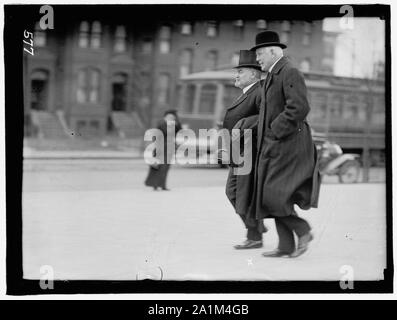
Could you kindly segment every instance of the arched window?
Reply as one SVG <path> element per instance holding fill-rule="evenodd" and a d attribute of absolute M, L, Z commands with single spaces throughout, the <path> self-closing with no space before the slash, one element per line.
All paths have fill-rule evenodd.
<path fill-rule="evenodd" d="M 115 35 L 114 50 L 116 52 L 121 53 L 126 51 L 126 40 L 127 36 L 126 34 L 126 30 L 124 26 L 117 26 L 115 31 Z"/>
<path fill-rule="evenodd" d="M 41 29 L 40 24 L 38 21 L 35 25 L 34 40 L 34 46 L 41 47 L 47 46 L 46 45 L 47 40 L 46 36 L 46 32 L 45 31 Z"/>
<path fill-rule="evenodd" d="M 217 89 L 216 85 L 212 84 L 206 84 L 202 86 L 201 92 L 201 96 L 199 109 L 199 113 L 202 114 L 213 114 L 215 109 L 216 95 Z"/>
<path fill-rule="evenodd" d="M 192 71 L 193 57 L 193 53 L 192 49 L 184 49 L 181 54 L 180 61 L 180 77 L 184 76 L 191 73 Z"/>
<path fill-rule="evenodd" d="M 31 83 L 31 88 L 30 105 L 31 109 L 36 110 L 46 110 L 48 106 L 48 86 L 49 72 L 45 70 L 41 69 L 37 69 L 32 72 L 30 79 Z"/>
<path fill-rule="evenodd" d="M 212 50 L 208 52 L 206 56 L 206 65 L 205 70 L 215 70 L 217 66 L 218 54 L 216 50 Z"/>

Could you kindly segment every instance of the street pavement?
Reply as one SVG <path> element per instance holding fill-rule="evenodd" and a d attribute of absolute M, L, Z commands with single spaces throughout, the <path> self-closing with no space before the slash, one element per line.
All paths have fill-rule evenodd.
<path fill-rule="evenodd" d="M 24 277 L 28 279 L 40 279 L 40 267 L 47 265 L 53 267 L 55 279 L 133 280 L 145 278 L 171 280 L 340 280 L 345 270 L 343 266 L 352 267 L 355 280 L 382 280 L 386 261 L 386 207 L 384 183 L 361 184 L 339 184 L 332 180 L 322 185 L 319 208 L 299 213 L 311 223 L 315 237 L 308 252 L 296 259 L 282 258 L 263 258 L 260 253 L 277 247 L 277 236 L 273 221 L 265 220 L 270 230 L 264 237 L 264 248 L 242 251 L 233 250 L 233 245 L 244 240 L 245 232 L 243 225 L 225 196 L 224 187 L 228 170 L 218 168 L 188 167 L 176 166 L 170 169 L 168 184 L 172 191 L 155 191 L 142 185 L 147 173 L 147 167 L 142 160 L 69 160 L 25 160 L 23 180 L 23 257 Z"/>

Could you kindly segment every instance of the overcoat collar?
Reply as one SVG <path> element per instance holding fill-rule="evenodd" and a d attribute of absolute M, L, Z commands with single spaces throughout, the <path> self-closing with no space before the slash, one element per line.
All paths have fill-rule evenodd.
<path fill-rule="evenodd" d="M 284 65 L 288 63 L 288 59 L 284 56 L 276 63 L 271 72 L 271 74 L 275 74 L 279 73 L 279 72 L 284 66 Z"/>
<path fill-rule="evenodd" d="M 278 74 L 280 71 L 288 62 L 287 58 L 283 56 L 274 66 L 271 72 L 268 73 L 267 77 L 269 77 L 269 79 L 265 81 L 266 86 L 265 87 L 265 92 L 271 83 L 273 74 Z"/>
<path fill-rule="evenodd" d="M 250 88 L 249 88 L 247 92 L 240 95 L 227 109 L 229 110 L 235 107 L 243 102 L 253 90 L 255 90 L 260 83 L 260 81 L 258 81 Z"/>

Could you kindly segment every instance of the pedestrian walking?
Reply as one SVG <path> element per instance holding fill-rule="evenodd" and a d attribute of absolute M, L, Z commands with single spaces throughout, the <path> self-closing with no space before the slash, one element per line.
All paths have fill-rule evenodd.
<path fill-rule="evenodd" d="M 282 256 L 297 257 L 304 253 L 313 237 L 310 226 L 307 221 L 297 215 L 293 205 L 299 206 L 302 210 L 307 210 L 318 205 L 319 188 L 319 174 L 317 164 L 317 152 L 311 136 L 311 130 L 306 118 L 310 110 L 307 98 L 306 88 L 303 76 L 290 62 L 283 54 L 283 50 L 287 45 L 280 43 L 278 33 L 271 31 L 265 31 L 256 35 L 255 45 L 251 50 L 256 53 L 256 59 L 261 67 L 262 71 L 268 72 L 262 91 L 259 118 L 257 143 L 258 151 L 255 164 L 253 202 L 257 219 L 274 218 L 279 239 L 278 249 L 262 254 L 266 257 L 278 257 Z M 298 236 L 298 243 L 296 247 L 295 243 L 294 234 Z"/>
<path fill-rule="evenodd" d="M 239 62 L 236 68 L 235 86 L 242 89 L 242 94 L 227 108 L 223 122 L 223 128 L 227 129 L 230 137 L 233 128 L 240 129 L 243 133 L 245 128 L 253 131 L 252 135 L 253 141 L 242 141 L 241 147 L 250 143 L 250 150 L 241 148 L 241 152 L 252 152 L 252 160 L 256 158 L 256 140 L 259 108 L 261 97 L 260 83 L 261 75 L 260 66 L 256 61 L 254 52 L 247 50 L 240 50 Z M 234 246 L 235 249 L 248 249 L 259 248 L 263 246 L 262 234 L 268 230 L 264 225 L 262 220 L 256 219 L 255 213 L 248 211 L 251 201 L 254 182 L 253 170 L 246 174 L 236 174 L 234 170 L 234 165 L 231 164 L 226 185 L 226 194 L 233 207 L 242 220 L 247 230 L 246 239 L 243 243 Z M 231 153 L 229 149 L 229 159 Z"/>
<path fill-rule="evenodd" d="M 175 155 L 171 154 L 173 150 L 167 148 L 167 141 L 172 141 L 175 145 L 175 136 L 171 137 L 168 137 L 168 131 L 176 133 L 181 129 L 181 125 L 176 110 L 169 110 L 164 113 L 164 118 L 159 122 L 157 127 L 162 133 L 164 137 L 163 143 L 160 146 L 162 149 L 164 157 L 164 161 L 157 161 L 156 163 L 149 166 L 149 172 L 147 177 L 145 181 L 145 185 L 152 187 L 155 192 L 159 188 L 165 191 L 171 190 L 168 188 L 166 183 L 168 172 L 170 168 L 170 163 L 167 162 L 167 159 L 171 159 Z M 153 154 L 153 157 L 156 158 L 156 149 Z M 175 127 L 170 130 L 166 130 L 172 126 Z"/>

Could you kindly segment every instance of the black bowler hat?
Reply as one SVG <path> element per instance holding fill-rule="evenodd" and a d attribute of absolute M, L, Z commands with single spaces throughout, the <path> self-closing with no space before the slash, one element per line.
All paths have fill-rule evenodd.
<path fill-rule="evenodd" d="M 170 110 L 166 110 L 164 113 L 164 117 L 169 114 L 171 114 L 175 116 L 176 117 L 178 117 L 177 112 L 177 110 L 173 109 L 168 109 Z"/>
<path fill-rule="evenodd" d="M 252 68 L 256 69 L 261 70 L 261 68 L 259 64 L 258 64 L 256 60 L 256 56 L 254 52 L 249 50 L 240 50 L 239 61 L 238 65 L 233 68 L 238 68 L 243 67 Z"/>
<path fill-rule="evenodd" d="M 253 51 L 261 47 L 278 46 L 282 48 L 283 49 L 287 47 L 284 43 L 280 43 L 279 37 L 277 33 L 273 31 L 264 31 L 262 32 L 257 34 L 256 37 L 255 42 L 255 46 L 249 50 Z"/>

